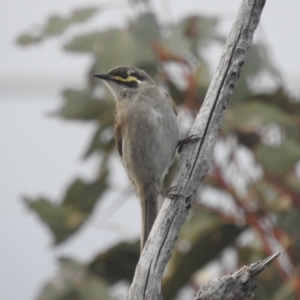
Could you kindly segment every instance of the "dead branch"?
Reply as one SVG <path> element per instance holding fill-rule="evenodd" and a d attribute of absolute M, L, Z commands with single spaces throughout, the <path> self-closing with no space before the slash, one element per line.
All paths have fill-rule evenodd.
<path fill-rule="evenodd" d="M 231 275 L 227 275 L 222 277 L 223 278 L 214 279 L 205 284 L 201 290 L 196 294 L 195 300 L 233 300 L 231 299 L 240 300 L 245 300 L 252 299 L 254 296 L 253 290 L 257 287 L 256 282 L 256 276 L 260 274 L 270 263 L 280 255 L 280 252 L 276 252 L 275 254 L 248 266 L 245 266 L 235 273 Z"/>
<path fill-rule="evenodd" d="M 137 266 L 134 278 L 128 296 L 128 300 L 140 300 L 144 299 L 153 300 L 162 299 L 161 292 L 161 279 L 182 225 L 185 220 L 197 191 L 203 178 L 207 172 L 212 161 L 214 148 L 216 143 L 221 125 L 222 118 L 237 82 L 248 51 L 251 45 L 254 32 L 259 22 L 260 16 L 266 0 L 243 0 L 235 22 L 228 38 L 218 67 L 211 83 L 200 111 L 191 130 L 190 135 L 195 135 L 201 138 L 198 142 L 191 143 L 185 146 L 179 162 L 179 167 L 174 182 L 178 196 L 176 200 L 166 199 L 153 227 Z"/>

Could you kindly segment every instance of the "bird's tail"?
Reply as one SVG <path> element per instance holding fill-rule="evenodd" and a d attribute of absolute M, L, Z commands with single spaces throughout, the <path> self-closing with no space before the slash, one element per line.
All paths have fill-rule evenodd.
<path fill-rule="evenodd" d="M 157 203 L 159 195 L 159 192 L 153 183 L 150 183 L 146 189 L 144 190 L 147 192 L 142 194 L 140 198 L 142 214 L 142 222 L 141 243 L 141 252 L 146 242 L 151 230 L 157 215 L 158 208 Z"/>

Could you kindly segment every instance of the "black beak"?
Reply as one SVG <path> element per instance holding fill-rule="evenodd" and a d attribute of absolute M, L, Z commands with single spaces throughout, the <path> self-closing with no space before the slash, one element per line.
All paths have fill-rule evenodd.
<path fill-rule="evenodd" d="M 112 80 L 112 78 L 107 74 L 93 74 L 92 77 L 101 78 L 99 79 L 106 80 Z"/>

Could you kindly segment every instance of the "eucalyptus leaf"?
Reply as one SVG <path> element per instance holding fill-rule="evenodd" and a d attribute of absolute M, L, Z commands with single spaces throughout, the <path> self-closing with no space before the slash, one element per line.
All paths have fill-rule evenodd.
<path fill-rule="evenodd" d="M 238 130 L 248 132 L 254 132 L 261 129 L 263 125 L 273 124 L 277 124 L 282 127 L 289 126 L 293 126 L 298 125 L 299 122 L 298 119 L 292 116 L 284 111 L 273 105 L 268 103 L 264 103 L 255 99 L 250 102 L 243 102 L 232 107 L 225 117 L 227 122 L 231 123 L 232 128 L 240 129 Z"/>
<path fill-rule="evenodd" d="M 40 29 L 36 32 L 32 34 L 28 34 L 30 33 L 20 35 L 17 39 L 17 44 L 25 46 L 37 43 L 48 37 L 59 35 L 63 33 L 68 27 L 77 23 L 82 23 L 88 20 L 97 12 L 99 8 L 95 7 L 90 7 L 88 8 L 77 9 L 72 12 L 70 16 L 64 17 L 58 15 L 54 15 L 50 16 L 44 27 Z"/>
<path fill-rule="evenodd" d="M 40 42 L 41 41 L 41 37 L 33 35 L 27 34 L 22 34 L 16 39 L 17 44 L 24 46 L 27 46 L 32 44 L 36 44 Z"/>
<path fill-rule="evenodd" d="M 43 37 L 50 36 L 58 35 L 62 33 L 67 27 L 70 23 L 70 20 L 68 19 L 63 18 L 59 16 L 51 16 L 48 21 L 48 23 L 44 29 L 43 32 Z"/>
<path fill-rule="evenodd" d="M 88 271 L 85 266 L 80 264 L 73 260 L 68 258 L 60 258 L 60 269 L 56 277 L 51 280 L 42 290 L 40 294 L 37 299 L 41 300 L 110 300 L 107 289 L 107 285 L 104 280 L 103 280 L 98 277 L 92 276 Z"/>
<path fill-rule="evenodd" d="M 247 59 L 243 68 L 243 73 L 248 75 L 246 76 L 250 77 L 257 76 L 260 72 L 264 71 L 269 73 L 270 74 L 277 76 L 277 71 L 273 64 L 270 60 L 268 53 L 266 52 L 264 48 L 256 44 L 253 44 L 250 48 L 247 57 Z"/>
<path fill-rule="evenodd" d="M 221 37 L 216 35 L 216 27 L 218 23 L 218 19 L 213 17 L 195 16 L 189 16 L 189 17 L 181 21 L 172 28 L 170 36 L 167 40 L 170 50 L 174 53 L 178 55 L 183 55 L 189 52 L 192 52 L 198 56 L 200 53 L 200 49 L 209 45 L 213 41 L 218 41 L 219 43 Z"/>
<path fill-rule="evenodd" d="M 67 27 L 76 23 L 81 23 L 86 21 L 92 17 L 98 10 L 98 8 L 96 7 L 92 7 L 90 8 L 86 8 L 74 10 L 69 17 L 63 17 L 55 15 L 50 17 L 48 21 L 48 22 L 43 30 L 43 36 L 59 35 L 67 29 Z"/>
<path fill-rule="evenodd" d="M 78 230 L 79 230 L 88 218 L 100 197 L 107 187 L 106 179 L 108 175 L 104 172 L 95 182 L 85 182 L 80 179 L 75 180 L 69 187 L 60 204 L 54 204 L 49 200 L 42 197 L 35 199 L 24 198 L 26 205 L 37 214 L 40 218 L 49 228 L 54 238 L 55 245 L 56 244 L 63 242 Z"/>
<path fill-rule="evenodd" d="M 50 230 L 54 238 L 55 244 L 61 243 L 65 240 L 72 234 L 77 231 L 87 218 L 87 214 L 81 211 L 74 207 L 53 204 L 50 200 L 42 197 L 35 199 L 30 199 L 26 197 L 24 200 L 27 206 L 39 216 L 41 220 L 45 223 Z"/>
<path fill-rule="evenodd" d="M 78 210 L 87 214 L 91 213 L 97 201 L 101 195 L 107 188 L 107 184 L 106 180 L 108 175 L 104 172 L 96 181 L 92 182 L 86 182 L 79 179 L 75 180 L 69 187 L 62 203 L 63 205 L 68 207 L 75 208 Z"/>
<path fill-rule="evenodd" d="M 91 155 L 98 152 L 103 154 L 104 153 L 107 155 L 111 154 L 111 153 L 115 148 L 115 142 L 113 129 L 110 123 L 109 125 L 100 126 L 95 132 L 88 147 L 85 152 L 84 157 L 84 158 L 88 158 Z"/>
<path fill-rule="evenodd" d="M 119 281 L 126 281 L 129 283 L 132 281 L 134 274 L 135 269 L 139 259 L 140 251 L 140 245 L 139 241 L 132 243 L 120 243 L 114 246 L 102 253 L 96 256 L 89 265 L 89 270 L 94 274 L 102 278 L 105 278 L 109 284 L 113 284 Z"/>
<path fill-rule="evenodd" d="M 283 285 L 278 289 L 277 289 L 275 294 L 273 298 L 271 299 L 274 300 L 291 299 L 296 299 L 295 297 L 295 293 L 292 287 L 289 283 L 283 283 Z"/>
<path fill-rule="evenodd" d="M 155 14 L 150 13 L 146 13 L 141 15 L 135 20 L 131 24 L 129 28 L 131 35 L 134 40 L 135 49 L 134 56 L 135 60 L 135 64 L 139 64 L 143 63 L 143 64 L 151 62 L 152 64 L 155 63 L 155 57 L 154 52 L 152 47 L 152 43 L 157 42 L 161 40 L 160 28 L 157 22 Z"/>
<path fill-rule="evenodd" d="M 89 88 L 82 91 L 78 90 L 74 90 L 68 89 L 63 92 L 64 102 L 61 108 L 53 114 L 68 119 L 86 121 L 92 121 L 96 120 L 100 123 L 109 123 L 113 124 L 113 118 L 115 107 L 115 102 L 107 101 L 104 99 L 99 100 L 94 98 L 93 92 L 94 93 L 93 89 Z"/>
<path fill-rule="evenodd" d="M 267 171 L 277 176 L 283 175 L 290 171 L 294 168 L 296 163 L 300 160 L 300 144 L 296 144 L 293 140 L 285 140 L 281 145 L 277 147 L 273 147 L 264 145 L 259 145 L 256 150 L 257 159 Z"/>
<path fill-rule="evenodd" d="M 134 65 L 137 53 L 137 48 L 134 40 L 132 36 L 128 30 L 120 29 L 110 29 L 106 31 L 93 32 L 89 34 L 76 36 L 63 47 L 67 51 L 82 53 L 88 53 L 94 55 L 96 59 L 96 64 L 94 68 L 97 72 L 102 73 L 106 72 L 112 68 L 118 65 Z"/>

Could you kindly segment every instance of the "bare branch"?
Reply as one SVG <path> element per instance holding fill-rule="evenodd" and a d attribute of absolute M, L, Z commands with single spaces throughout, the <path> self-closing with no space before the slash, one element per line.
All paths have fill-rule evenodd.
<path fill-rule="evenodd" d="M 260 274 L 270 263 L 280 255 L 280 252 L 276 252 L 276 253 L 263 260 L 261 260 L 248 266 L 245 266 L 235 273 L 231 275 L 227 275 L 222 277 L 218 279 L 214 279 L 205 284 L 201 290 L 197 294 L 194 300 L 233 300 L 231 299 L 240 300 L 245 300 L 252 299 L 254 296 L 253 290 L 257 287 L 256 284 L 256 276 Z"/>
<path fill-rule="evenodd" d="M 214 147 L 216 143 L 221 125 L 222 118 L 239 77 L 241 69 L 248 51 L 251 45 L 254 32 L 259 22 L 260 16 L 266 0 L 243 0 L 236 20 L 226 43 L 224 51 L 202 106 L 191 131 L 189 135 L 195 135 L 201 137 L 199 141 L 185 145 L 180 159 L 178 172 L 174 181 L 178 195 L 176 200 L 165 199 L 163 206 L 156 220 L 146 244 L 136 269 L 135 275 L 128 296 L 128 300 L 139 300 L 146 299 L 151 300 L 162 299 L 161 294 L 161 280 L 164 270 L 169 259 L 181 227 L 185 220 L 202 179 L 207 172 L 211 163 L 213 156 Z"/>

